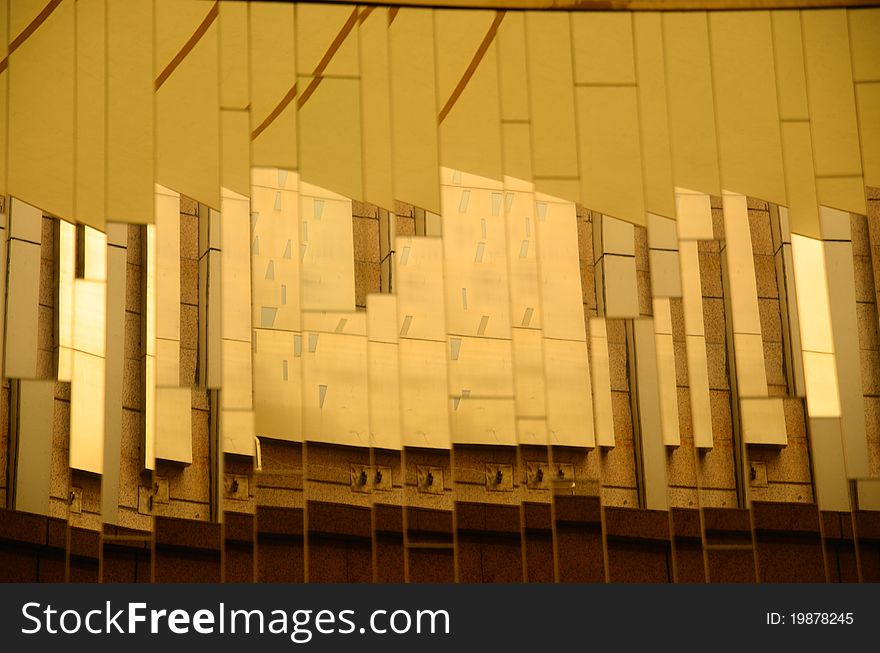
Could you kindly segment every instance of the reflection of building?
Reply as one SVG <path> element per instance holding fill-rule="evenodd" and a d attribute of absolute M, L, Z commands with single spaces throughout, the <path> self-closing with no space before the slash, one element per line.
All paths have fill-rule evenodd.
<path fill-rule="evenodd" d="M 22 73 L 40 57 L 19 45 L 0 81 L 10 86 L 7 198 L 3 223 L 4 363 L 0 491 L 9 509 L 0 514 L 0 577 L 34 579 L 141 579 L 249 580 L 705 580 L 825 580 L 880 580 L 880 433 L 876 380 L 880 375 L 877 299 L 878 209 L 875 127 L 864 118 L 876 104 L 877 56 L 861 25 L 877 23 L 877 13 L 686 15 L 682 18 L 474 13 L 466 26 L 457 12 L 374 9 L 372 18 L 346 6 L 252 7 L 240 52 L 261 64 L 252 70 L 205 55 L 201 43 L 156 86 L 156 174 L 133 165 L 138 176 L 112 183 L 122 135 L 109 139 L 103 159 L 82 146 L 72 170 L 108 169 L 104 183 L 74 175 L 68 196 L 56 185 L 33 184 L 24 150 L 42 148 L 22 114 Z M 225 41 L 207 5 L 182 3 L 181 25 L 206 23 L 209 42 Z M 791 17 L 802 23 L 801 87 L 792 87 Z M 597 66 L 582 44 L 601 45 L 606 31 L 619 66 Z M 341 33 L 385 44 L 367 51 L 347 41 L 327 60 L 325 46 Z M 761 97 L 732 117 L 725 108 L 743 83 Z M 738 29 L 755 41 L 739 65 L 726 39 Z M 44 28 L 61 33 L 74 10 L 63 3 Z M 124 207 L 133 224 L 105 221 L 100 206 Z M 567 80 L 541 68 L 562 54 L 570 60 Z M 208 163 L 189 166 L 168 144 L 190 147 Z M 238 9 L 223 4 L 218 25 L 240 29 Z M 156 42 L 160 61 L 183 38 L 169 32 Z M 851 60 L 845 79 L 814 65 L 824 55 L 830 67 Z M 106 124 L 119 125 L 111 74 Z M 769 63 L 743 82 L 737 74 L 766 54 Z M 495 33 L 469 76 L 462 76 L 478 46 Z M 702 43 L 696 15 L 712 21 L 711 42 Z M 206 65 L 225 73 L 212 85 L 197 75 Z M 563 42 L 542 37 L 571 22 Z M 666 67 L 639 58 L 652 46 Z M 110 13 L 109 30 L 123 30 L 122 15 Z M 703 48 L 710 66 L 684 55 Z M 213 122 L 180 128 L 207 112 Z M 90 143 L 81 124 L 69 136 Z M 28 18 L 11 16 L 10 34 Z M 686 131 L 715 133 L 711 143 Z M 279 105 L 293 78 L 295 94 Z"/>

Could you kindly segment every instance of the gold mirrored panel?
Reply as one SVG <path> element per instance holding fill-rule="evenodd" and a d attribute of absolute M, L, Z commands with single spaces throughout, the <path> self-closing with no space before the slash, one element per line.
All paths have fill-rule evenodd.
<path fill-rule="evenodd" d="M 267 3 L 82 0 L 1 5 L 0 76 L 0 292 L 3 384 L 0 405 L 10 435 L 0 440 L 0 496 L 8 508 L 60 520 L 65 545 L 41 544 L 41 579 L 359 581 L 828 580 L 871 576 L 856 554 L 878 503 L 876 205 L 878 164 L 876 10 L 730 12 L 521 11 Z M 798 564 L 781 565 L 772 546 L 797 522 Z M 101 531 L 96 554 L 82 547 L 82 531 Z M 633 539 L 666 555 L 634 557 Z"/>

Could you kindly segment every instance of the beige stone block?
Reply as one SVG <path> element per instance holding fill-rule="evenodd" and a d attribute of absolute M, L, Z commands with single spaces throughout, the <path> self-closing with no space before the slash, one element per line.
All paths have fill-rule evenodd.
<path fill-rule="evenodd" d="M 102 527 L 102 519 L 100 513 L 92 512 L 86 512 L 85 509 L 82 513 L 78 514 L 71 513 L 69 517 L 69 522 L 72 527 L 89 530 L 99 531 Z"/>
<path fill-rule="evenodd" d="M 302 468 L 302 450 L 300 445 L 281 442 L 262 438 L 261 443 L 263 471 L 267 473 L 296 474 L 301 474 Z"/>
<path fill-rule="evenodd" d="M 670 486 L 679 486 L 696 487 L 697 483 L 695 450 L 692 441 L 688 439 L 682 438 L 681 446 L 667 450 L 667 478 Z"/>
<path fill-rule="evenodd" d="M 53 433 L 52 444 L 53 448 L 65 449 L 68 448 L 70 428 L 70 405 L 68 401 L 53 400 Z"/>
<path fill-rule="evenodd" d="M 415 487 L 417 483 L 417 466 L 431 466 L 443 468 L 444 482 L 444 489 L 451 489 L 450 456 L 448 451 L 425 449 L 418 449 L 408 448 L 405 450 L 406 462 L 406 485 Z"/>
<path fill-rule="evenodd" d="M 693 436 L 693 421 L 691 407 L 689 387 L 676 387 L 679 423 L 679 429 L 683 447 L 685 440 L 692 440 Z"/>
<path fill-rule="evenodd" d="M 180 211 L 181 215 L 198 216 L 198 202 L 191 198 L 181 195 L 180 196 Z"/>
<path fill-rule="evenodd" d="M 591 262 L 581 259 L 580 264 L 582 299 L 583 303 L 590 308 L 595 308 L 597 304 L 594 277 L 595 272 L 594 267 Z"/>
<path fill-rule="evenodd" d="M 756 198 L 747 196 L 747 207 L 750 209 L 765 211 L 769 210 L 768 209 L 768 204 L 766 201 Z"/>
<path fill-rule="evenodd" d="M 783 398 L 783 405 L 785 417 L 786 431 L 790 442 L 792 438 L 801 438 L 806 437 L 805 414 L 804 399 L 796 397 Z"/>
<path fill-rule="evenodd" d="M 650 273 L 646 270 L 645 271 L 637 270 L 636 275 L 638 298 L 639 315 L 653 315 L 653 302 Z"/>
<path fill-rule="evenodd" d="M 766 209 L 762 210 L 748 209 L 748 215 L 753 252 L 754 254 L 763 255 L 772 255 L 774 252 L 770 223 L 770 214 Z"/>
<path fill-rule="evenodd" d="M 256 510 L 256 502 L 254 498 L 249 498 L 251 499 L 243 501 L 237 500 L 229 500 L 223 502 L 223 510 L 228 513 L 245 514 L 255 514 Z"/>
<path fill-rule="evenodd" d="M 100 476 L 91 474 L 80 473 L 76 471 L 71 471 L 71 487 L 79 488 L 82 492 L 81 505 L 83 511 L 91 513 L 100 513 L 101 507 L 101 483 Z"/>
<path fill-rule="evenodd" d="M 722 299 L 718 298 L 703 298 L 704 333 L 706 341 L 709 343 L 721 344 L 726 342 L 726 332 L 724 303 Z"/>
<path fill-rule="evenodd" d="M 300 467 L 288 473 L 268 473 L 264 471 L 254 472 L 253 481 L 256 488 L 256 495 L 258 500 L 262 491 L 271 489 L 294 490 L 301 493 L 303 486 L 303 479 Z"/>
<path fill-rule="evenodd" d="M 710 402 L 712 421 L 712 432 L 715 443 L 732 439 L 732 429 L 730 397 L 729 391 L 717 391 L 710 390 Z"/>
<path fill-rule="evenodd" d="M 595 484 L 597 488 L 601 483 L 601 467 L 603 451 L 600 447 L 594 449 L 588 450 L 576 460 L 571 461 L 574 465 L 576 478 L 585 480 Z M 555 459 L 563 460 L 558 453 L 554 452 Z M 576 450 L 571 450 L 580 454 L 581 450 Z"/>
<path fill-rule="evenodd" d="M 734 466 L 734 459 L 731 441 L 718 442 L 716 439 L 715 446 L 711 449 L 706 449 L 700 456 L 698 460 L 698 472 L 699 484 L 700 488 L 724 489 L 736 489 Z"/>
<path fill-rule="evenodd" d="M 513 464 L 513 484 L 517 485 L 517 480 L 521 478 L 521 471 L 516 468 L 515 460 L 509 460 L 507 456 L 497 457 L 489 448 L 482 457 L 478 452 L 470 451 L 467 446 L 455 445 L 455 464 L 451 471 L 453 475 L 453 481 L 456 485 L 456 491 L 458 491 L 458 485 L 467 484 L 485 485 L 486 477 L 485 467 L 487 463 L 496 462 L 502 464 Z M 516 452 L 512 448 L 511 453 Z"/>
<path fill-rule="evenodd" d="M 874 477 L 880 476 L 880 442 L 870 441 L 868 444 L 868 456 L 870 475 Z"/>
<path fill-rule="evenodd" d="M 710 252 L 698 252 L 699 258 L 701 282 L 701 290 L 703 297 L 723 297 L 722 289 L 721 270 L 721 262 L 720 253 Z"/>
<path fill-rule="evenodd" d="M 593 233 L 592 222 L 584 219 L 577 219 L 579 259 L 590 264 L 592 267 L 594 258 L 593 253 Z"/>
<path fill-rule="evenodd" d="M 866 397 L 864 399 L 865 407 L 866 437 L 868 445 L 868 450 L 869 468 L 871 476 L 880 476 L 880 397 Z"/>
<path fill-rule="evenodd" d="M 771 483 L 766 487 L 754 487 L 750 488 L 750 496 L 753 501 L 767 501 L 793 503 L 813 503 L 813 495 L 811 486 L 807 484 L 777 483 Z"/>
<path fill-rule="evenodd" d="M 603 486 L 624 487 L 636 487 L 637 483 L 635 473 L 635 461 L 632 441 L 616 441 L 615 446 L 602 452 L 601 469 L 601 482 Z"/>
<path fill-rule="evenodd" d="M 138 506 L 138 490 L 141 465 L 136 459 L 122 455 L 120 467 L 119 492 L 119 505 L 124 506 L 136 510 Z"/>
<path fill-rule="evenodd" d="M 194 409 L 207 411 L 209 410 L 208 391 L 202 388 L 195 386 L 191 390 L 191 404 Z"/>
<path fill-rule="evenodd" d="M 49 307 L 54 306 L 54 298 L 55 282 L 53 278 L 54 272 L 54 267 L 52 259 L 48 259 L 42 258 L 40 264 L 39 305 Z"/>
<path fill-rule="evenodd" d="M 870 256 L 858 255 L 853 255 L 856 302 L 876 302 L 872 263 Z"/>
<path fill-rule="evenodd" d="M 122 399 L 123 407 L 135 410 L 144 410 L 144 393 L 142 371 L 142 365 L 139 359 L 126 359 L 123 364 L 123 378 Z"/>
<path fill-rule="evenodd" d="M 610 378 L 612 390 L 627 392 L 629 391 L 629 387 L 627 365 L 627 350 L 625 344 L 608 344 Z"/>
<path fill-rule="evenodd" d="M 313 471 L 319 468 L 344 468 L 345 474 L 344 478 L 348 478 L 349 464 L 369 464 L 369 449 L 360 447 L 340 446 L 331 446 L 309 442 L 305 447 L 310 479 Z M 444 458 L 448 465 L 448 453 Z"/>
<path fill-rule="evenodd" d="M 0 456 L 6 457 L 8 454 L 8 440 L 6 434 L 0 434 Z M 7 487 L 7 465 L 0 465 L 0 489 Z M 5 506 L 7 504 L 0 504 Z"/>
<path fill-rule="evenodd" d="M 880 246 L 874 246 L 871 250 L 871 258 L 873 266 L 873 275 L 876 280 L 880 280 Z M 877 296 L 874 301 L 880 301 L 880 286 L 875 282 L 875 292 Z"/>
<path fill-rule="evenodd" d="M 876 304 L 872 303 L 857 303 L 856 308 L 858 325 L 859 341 L 859 345 L 861 349 L 867 349 L 876 350 L 880 349 L 880 333 L 878 333 L 878 319 L 877 315 Z"/>
<path fill-rule="evenodd" d="M 394 212 L 396 216 L 401 217 L 408 217 L 412 218 L 414 214 L 414 207 L 410 204 L 405 203 L 395 199 L 394 206 Z"/>
<path fill-rule="evenodd" d="M 876 395 L 880 394 L 880 373 L 877 372 L 880 370 L 880 352 L 873 350 L 862 350 L 860 359 L 862 378 L 862 393 L 868 395 Z"/>
<path fill-rule="evenodd" d="M 142 347 L 141 336 L 141 316 L 136 313 L 127 312 L 125 314 L 124 339 L 124 357 L 127 359 L 135 359 L 139 360 L 145 352 Z"/>
<path fill-rule="evenodd" d="M 51 464 L 49 490 L 50 497 L 66 500 L 69 496 L 70 481 L 69 459 L 68 450 L 53 446 L 51 454 Z M 67 518 L 67 512 L 65 511 L 62 517 Z"/>
<path fill-rule="evenodd" d="M 701 489 L 699 492 L 699 498 L 701 507 L 723 507 L 732 508 L 737 506 L 737 496 L 735 491 L 731 490 Z"/>
<path fill-rule="evenodd" d="M 205 521 L 209 519 L 210 515 L 210 506 L 205 503 L 192 502 L 179 500 L 173 500 L 166 504 L 154 504 L 154 516 L 160 516 L 171 517 L 181 519 L 200 520 Z"/>
<path fill-rule="evenodd" d="M 598 311 L 596 307 L 590 307 L 585 304 L 584 307 L 585 320 L 585 324 L 589 324 L 589 319 L 592 318 L 598 317 Z M 588 342 L 587 340 L 589 350 L 589 339 Z"/>
<path fill-rule="evenodd" d="M 684 387 L 689 386 L 689 373 L 687 359 L 687 347 L 686 342 L 674 342 L 673 350 L 675 361 L 676 385 Z"/>
<path fill-rule="evenodd" d="M 779 448 L 752 446 L 748 448 L 748 460 L 766 463 L 768 482 L 773 483 L 810 483 L 811 479 L 808 444 L 805 438 L 792 438 L 787 446 Z"/>
<path fill-rule="evenodd" d="M 256 506 L 279 507 L 302 507 L 304 503 L 301 490 L 294 490 L 279 488 L 268 488 L 258 487 L 257 494 L 255 500 Z"/>
<path fill-rule="evenodd" d="M 144 436 L 144 428 L 143 415 L 141 412 L 123 408 L 122 418 L 121 455 L 123 459 L 131 459 L 139 462 L 142 456 L 140 452 Z"/>
<path fill-rule="evenodd" d="M 411 217 L 402 217 L 398 215 L 395 222 L 395 232 L 397 237 L 406 236 L 415 236 L 415 220 Z"/>
<path fill-rule="evenodd" d="M 718 206 L 713 205 L 712 210 L 713 240 L 718 243 L 720 252 L 720 242 L 724 240 L 724 222 L 723 209 L 719 200 Z"/>
<path fill-rule="evenodd" d="M 375 464 L 392 468 L 392 482 L 398 485 L 398 481 L 401 477 L 401 467 L 402 463 L 401 456 L 401 452 L 397 451 L 381 449 L 377 449 L 373 452 Z"/>
<path fill-rule="evenodd" d="M 785 386 L 786 382 L 783 366 L 783 351 L 782 344 L 778 342 L 767 342 L 763 342 L 764 359 L 767 381 L 768 385 L 774 385 Z"/>
<path fill-rule="evenodd" d="M 378 207 L 372 204 L 356 200 L 352 200 L 352 215 L 364 218 L 378 219 Z"/>
<path fill-rule="evenodd" d="M 180 263 L 180 274 L 181 302 L 184 304 L 197 305 L 199 300 L 199 289 L 198 260 L 186 258 L 181 258 Z"/>
<path fill-rule="evenodd" d="M 869 229 L 869 220 L 867 216 L 863 216 L 856 214 L 850 214 L 852 247 L 854 255 L 870 256 L 871 252 L 871 241 Z"/>
<path fill-rule="evenodd" d="M 180 217 L 180 257 L 197 260 L 199 257 L 199 217 L 195 215 L 186 214 L 182 209 Z M 183 198 L 181 198 L 181 208 L 183 208 Z"/>
<path fill-rule="evenodd" d="M 711 390 L 722 389 L 728 389 L 729 385 L 727 361 L 727 348 L 725 344 L 710 343 L 706 343 L 707 362 L 709 386 Z"/>
<path fill-rule="evenodd" d="M 647 228 L 640 226 L 634 226 L 634 239 L 636 266 L 636 270 L 647 272 L 649 269 L 648 246 L 647 241 Z"/>
<path fill-rule="evenodd" d="M 196 349 L 190 349 L 181 347 L 179 351 L 179 386 L 191 386 L 196 384 L 197 370 L 197 355 L 198 353 Z"/>
<path fill-rule="evenodd" d="M 37 343 L 39 349 L 52 350 L 54 346 L 54 316 L 52 308 L 41 305 L 38 308 L 38 332 Z"/>
<path fill-rule="evenodd" d="M 768 384 L 768 397 L 785 397 L 789 395 L 787 385 L 780 385 L 778 384 L 774 385 Z"/>
<path fill-rule="evenodd" d="M 355 261 L 355 305 L 362 307 L 366 307 L 366 294 L 376 293 L 380 292 L 380 283 L 381 273 L 379 264 L 360 261 Z"/>
<path fill-rule="evenodd" d="M 69 518 L 69 501 L 65 499 L 50 497 L 48 509 L 48 516 L 52 518 L 61 519 L 67 521 Z"/>
<path fill-rule="evenodd" d="M 199 310 L 197 305 L 182 304 L 180 308 L 180 347 L 190 349 L 198 349 L 198 328 Z"/>
<path fill-rule="evenodd" d="M 756 254 L 754 258 L 757 292 L 758 298 L 778 298 L 778 290 L 776 274 L 775 258 L 771 255 L 760 255 Z"/>
<path fill-rule="evenodd" d="M 420 493 L 415 486 L 408 486 L 403 491 L 404 500 L 408 506 L 438 510 L 453 510 L 455 497 L 453 492 L 448 490 L 441 494 Z"/>
<path fill-rule="evenodd" d="M 118 526 L 131 529 L 145 531 L 151 531 L 153 527 L 153 517 L 148 515 L 143 515 L 137 512 L 136 508 L 126 508 L 120 510 L 118 514 Z"/>
<path fill-rule="evenodd" d="M 719 253 L 721 250 L 721 240 L 701 240 L 697 242 L 697 248 L 698 252 L 713 253 Z"/>
<path fill-rule="evenodd" d="M 499 463 L 517 465 L 517 454 L 514 448 L 507 446 L 476 446 L 464 444 L 456 444 L 454 448 L 455 458 L 455 465 L 457 469 L 464 466 L 477 470 L 482 470 L 487 463 Z M 554 452 L 554 459 L 565 462 L 575 462 L 583 458 L 585 450 L 556 448 Z M 481 483 L 485 477 L 481 477 Z"/>
<path fill-rule="evenodd" d="M 522 491 L 524 486 L 515 487 L 513 492 L 490 492 L 485 485 L 485 470 L 483 473 L 483 483 L 479 485 L 469 484 L 456 484 L 454 494 L 456 502 L 468 502 L 483 503 L 490 502 L 495 505 L 519 505 L 527 496 L 526 492 Z"/>
<path fill-rule="evenodd" d="M 379 220 L 361 217 L 352 217 L 353 235 L 353 248 L 355 261 L 361 261 L 378 262 L 380 258 L 379 231 Z"/>
<path fill-rule="evenodd" d="M 695 488 L 685 487 L 674 487 L 670 486 L 668 490 L 668 500 L 670 507 L 677 508 L 697 508 L 699 505 L 699 493 Z"/>
<path fill-rule="evenodd" d="M 618 319 L 606 319 L 606 331 L 609 344 L 626 344 L 626 324 L 624 320 Z"/>
<path fill-rule="evenodd" d="M 210 449 L 209 414 L 207 410 L 192 409 L 192 421 L 192 445 L 193 459 L 209 457 Z"/>
<path fill-rule="evenodd" d="M 57 356 L 55 352 L 49 349 L 40 349 L 37 351 L 36 364 L 36 378 L 43 379 L 51 379 L 55 377 L 56 362 Z"/>
<path fill-rule="evenodd" d="M 781 317 L 779 300 L 760 298 L 758 303 L 762 337 L 765 342 L 782 342 L 782 337 Z"/>
<path fill-rule="evenodd" d="M 867 225 L 871 247 L 874 248 L 880 246 L 880 199 L 867 201 Z"/>
<path fill-rule="evenodd" d="M 204 503 L 210 502 L 210 465 L 207 457 L 197 458 L 194 455 L 192 464 L 184 467 L 163 466 L 157 473 L 169 477 L 169 493 L 171 498 Z"/>
<path fill-rule="evenodd" d="M 142 311 L 142 306 L 143 300 L 141 286 L 141 277 L 143 268 L 139 265 L 128 263 L 126 267 L 126 280 L 125 303 L 126 311 L 140 314 Z"/>
<path fill-rule="evenodd" d="M 636 490 L 632 489 L 605 487 L 602 487 L 601 492 L 600 499 L 602 506 L 619 507 L 638 507 L 638 495 Z"/>
<path fill-rule="evenodd" d="M 135 265 L 142 265 L 142 260 L 143 235 L 146 226 L 130 224 L 128 228 L 127 263 Z"/>
<path fill-rule="evenodd" d="M 43 215 L 41 223 L 41 243 L 42 247 L 41 258 L 53 259 L 54 243 L 54 235 L 56 219 L 48 216 Z"/>
<path fill-rule="evenodd" d="M 684 312 L 682 298 L 670 298 L 670 312 L 672 327 L 673 340 L 677 342 L 679 341 L 684 342 L 685 338 Z"/>
<path fill-rule="evenodd" d="M 359 461 L 355 460 L 347 461 L 341 460 L 335 461 L 330 464 L 324 464 L 312 461 L 311 456 L 308 457 L 306 480 L 309 484 L 315 482 L 327 484 L 328 483 L 347 486 L 351 484 L 349 463 L 362 464 L 369 464 L 368 455 Z M 363 453 L 368 454 L 368 450 L 365 449 Z"/>
<path fill-rule="evenodd" d="M 628 392 L 624 392 L 612 391 L 612 409 L 615 437 L 615 446 L 627 443 L 627 441 L 632 442 L 632 418 L 630 400 L 630 396 Z"/>
<path fill-rule="evenodd" d="M 70 382 L 55 382 L 54 395 L 57 400 L 58 399 L 69 402 L 70 400 Z M 8 395 L 7 397 L 8 390 L 4 390 L 3 397 L 4 395 L 4 410 L 8 410 Z M 6 423 L 4 419 L 4 428 L 6 427 Z M 4 412 L 0 414 L 9 414 Z"/>
<path fill-rule="evenodd" d="M 230 455 L 224 457 L 224 473 L 228 474 L 245 475 L 251 478 L 255 473 L 253 460 L 248 457 L 239 457 Z M 196 444 L 194 441 L 194 457 L 206 457 L 209 455 L 207 438 L 205 437 L 202 444 L 199 445 L 200 453 L 195 454 Z M 206 434 L 207 421 L 208 417 L 207 413 L 204 411 L 193 410 L 193 424 L 196 420 L 198 414 L 203 413 L 205 419 L 204 423 L 205 427 L 202 429 L 202 433 Z M 255 488 L 253 478 L 249 479 Z M 193 432 L 195 433 L 196 427 L 194 423 Z"/>

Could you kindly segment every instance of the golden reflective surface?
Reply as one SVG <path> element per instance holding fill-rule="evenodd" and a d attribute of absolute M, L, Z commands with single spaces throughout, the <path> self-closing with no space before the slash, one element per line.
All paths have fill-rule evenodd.
<path fill-rule="evenodd" d="M 106 4 L 66 1 L 10 55 L 0 75 L 2 190 L 6 197 L 2 234 L 4 375 L 11 380 L 8 428 L 19 439 L 6 502 L 17 510 L 64 515 L 74 525 L 106 523 L 148 532 L 155 516 L 220 522 L 224 510 L 246 514 L 326 503 L 453 511 L 457 503 L 548 504 L 560 496 L 597 497 L 600 507 L 698 510 L 701 544 L 708 544 L 706 511 L 778 500 L 845 512 L 877 505 L 875 216 L 878 130 L 870 118 L 877 103 L 876 11 L 625 13 L 512 12 L 254 3 L 206 2 Z M 18 35 L 36 16 L 33 2 L 3 14 L 9 35 Z M 299 533 L 308 577 L 310 527 L 306 515 Z M 418 518 L 400 527 L 408 544 Z M 181 48 L 201 25 L 207 25 L 191 48 Z M 563 540 L 552 526 L 551 548 Z"/>

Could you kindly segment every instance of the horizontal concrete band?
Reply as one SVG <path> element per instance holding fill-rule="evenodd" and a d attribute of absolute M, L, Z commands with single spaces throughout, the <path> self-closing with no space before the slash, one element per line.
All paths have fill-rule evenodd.
<path fill-rule="evenodd" d="M 553 582 L 546 559 L 556 557 L 560 582 L 672 582 L 674 566 L 679 582 L 705 582 L 706 568 L 712 581 L 755 581 L 756 557 L 761 581 L 854 581 L 858 577 L 853 528 L 857 531 L 863 581 L 880 581 L 880 515 L 875 512 L 841 513 L 817 510 L 815 505 L 757 502 L 753 507 L 756 547 L 752 553 L 749 511 L 737 509 L 705 509 L 706 530 L 705 547 L 699 531 L 699 513 L 693 509 L 674 509 L 670 514 L 640 509 L 608 507 L 604 509 L 605 538 L 600 527 L 602 512 L 597 500 L 585 497 L 557 497 L 552 512 L 550 504 L 523 504 L 523 508 L 474 503 L 457 504 L 457 557 L 452 549 L 452 511 L 407 509 L 408 540 L 403 539 L 403 507 L 375 505 L 376 539 L 372 538 L 370 509 L 322 502 L 308 502 L 309 538 L 303 538 L 303 510 L 295 508 L 260 508 L 256 516 L 227 512 L 223 528 L 217 523 L 157 517 L 154 541 L 147 532 L 111 528 L 102 539 L 97 532 L 70 527 L 62 520 L 12 511 L 0 511 L 0 581 L 189 581 L 266 581 L 303 582 L 308 569 L 308 582 L 402 582 L 407 565 L 411 582 L 452 582 L 456 557 L 460 582 L 522 582 L 525 569 L 530 581 Z M 676 538 L 668 538 L 671 525 Z"/>
<path fill-rule="evenodd" d="M 826 539 L 853 539 L 852 527 L 855 520 L 860 539 L 880 540 L 880 514 L 874 511 L 857 511 L 851 514 L 817 510 L 814 504 L 755 502 L 752 511 L 757 532 L 812 535 L 823 533 Z M 673 508 L 671 516 L 661 511 L 608 506 L 604 508 L 606 534 L 611 537 L 669 541 L 669 525 L 673 526 L 676 537 L 699 537 L 699 510 L 687 508 Z M 459 501 L 456 506 L 457 530 L 478 533 L 520 533 L 521 526 L 527 530 L 547 531 L 552 529 L 551 504 L 525 503 L 520 507 Z M 23 512 L 0 509 L 0 542 L 66 549 L 67 523 L 62 519 Z M 309 534 L 369 539 L 372 533 L 370 508 L 324 502 L 310 501 L 308 505 Z M 221 525 L 217 523 L 166 517 L 155 517 L 155 544 L 218 551 L 221 544 Z M 257 507 L 257 536 L 303 536 L 302 508 Z M 554 506 L 556 523 L 577 526 L 599 525 L 601 519 L 599 501 L 593 497 L 556 497 Z M 439 535 L 452 534 L 453 514 L 449 511 L 410 507 L 406 509 L 408 531 Z M 707 532 L 749 534 L 750 530 L 749 511 L 735 508 L 703 508 Z M 403 507 L 377 503 L 373 508 L 376 516 L 375 532 L 391 535 L 403 533 Z M 253 542 L 254 516 L 240 513 L 225 513 L 225 541 Z M 96 556 L 102 534 L 93 530 L 71 527 L 71 555 Z M 152 534 L 108 525 L 104 538 L 105 544 L 142 548 Z"/>

